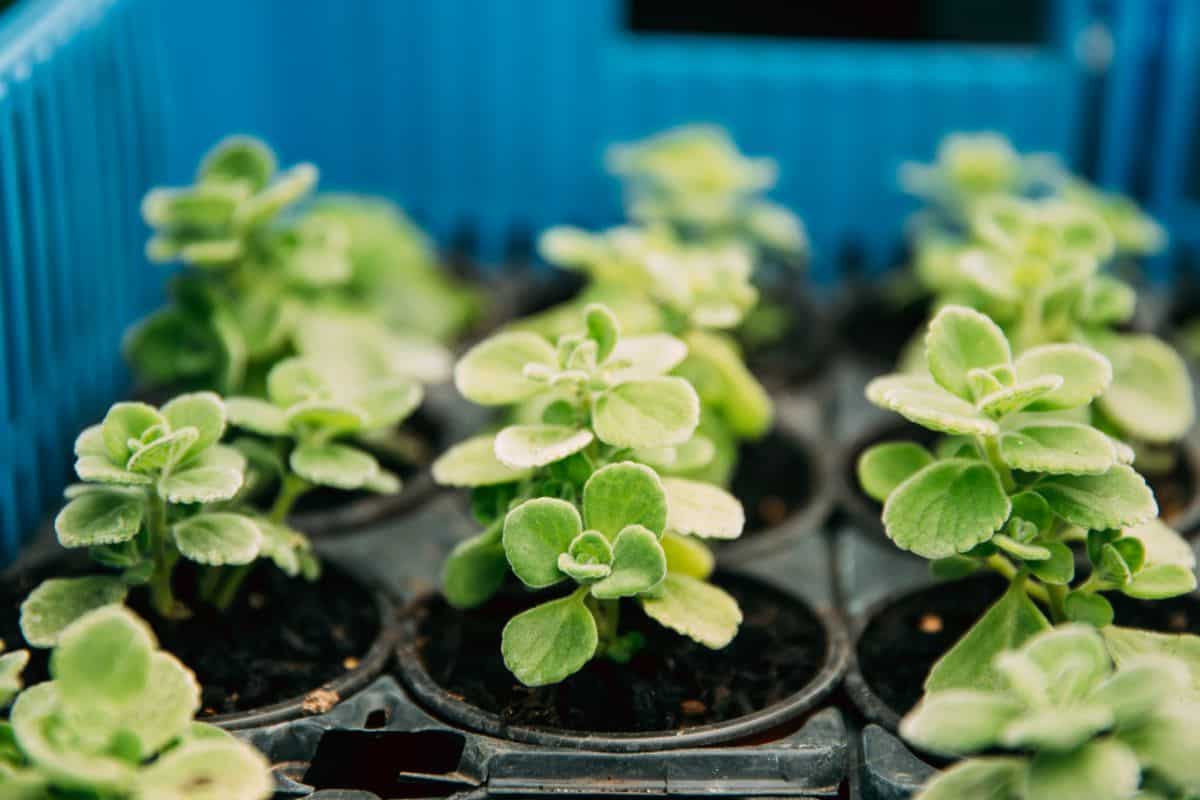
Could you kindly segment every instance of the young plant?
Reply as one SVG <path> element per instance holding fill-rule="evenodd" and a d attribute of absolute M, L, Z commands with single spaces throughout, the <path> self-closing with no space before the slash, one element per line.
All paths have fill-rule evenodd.
<path fill-rule="evenodd" d="M 216 727 L 192 720 L 200 705 L 200 690 L 192 673 L 172 655 L 160 650 L 149 628 L 128 609 L 109 605 L 80 617 L 62 632 L 49 663 L 53 680 L 32 686 L 18 693 L 8 721 L 0 722 L 0 794 L 7 798 L 134 800 L 142 798 L 170 798 L 181 800 L 264 800 L 273 794 L 273 782 L 267 761 L 253 748 Z"/>
<path fill-rule="evenodd" d="M 684 379 L 665 375 L 687 355 L 684 343 L 666 334 L 622 338 L 612 312 L 594 305 L 585 314 L 586 333 L 563 336 L 554 344 L 530 332 L 505 332 L 478 344 L 456 366 L 455 382 L 463 396 L 486 407 L 523 403 L 541 410 L 539 422 L 511 425 L 492 435 L 479 436 L 455 446 L 435 462 L 434 475 L 440 484 L 473 489 L 473 506 L 486 531 L 456 547 L 444 564 L 443 591 L 450 604 L 463 609 L 482 605 L 499 589 L 510 571 L 532 590 L 573 582 L 574 590 L 514 617 L 503 630 L 503 660 L 518 679 L 531 686 L 560 682 L 597 656 L 626 661 L 639 645 L 637 638 L 619 633 L 620 599 L 636 599 L 649 616 L 710 648 L 723 648 L 735 635 L 742 616 L 734 599 L 705 581 L 713 568 L 712 555 L 694 537 L 732 539 L 740 535 L 745 519 L 737 499 L 712 486 L 680 478 L 662 478 L 641 460 L 674 461 L 704 456 L 694 439 L 700 411 L 697 393 Z"/>
<path fill-rule="evenodd" d="M 644 224 L 669 226 L 679 238 L 694 242 L 734 241 L 760 254 L 795 263 L 802 260 L 807 250 L 807 237 L 801 221 L 788 210 L 761 197 L 777 180 L 777 165 L 770 159 L 745 157 L 722 128 L 712 125 L 694 124 L 671 129 L 636 143 L 611 146 L 607 156 L 608 170 L 625 181 L 626 205 L 631 218 Z"/>
<path fill-rule="evenodd" d="M 1134 658 L 1115 667 L 1100 633 L 1090 627 L 1070 625 L 1035 635 L 1017 650 L 998 654 L 993 670 L 1001 679 L 991 688 L 966 688 L 929 693 L 901 723 L 901 734 L 916 745 L 944 755 L 961 756 L 1002 749 L 1014 752 L 1008 755 L 987 755 L 968 759 L 933 777 L 916 800 L 957 800 L 982 796 L 998 800 L 1183 800 L 1200 795 L 1200 728 L 1195 723 L 1200 710 L 1194 674 L 1185 662 L 1162 656 Z"/>
<path fill-rule="evenodd" d="M 36 647 L 54 646 L 62 630 L 81 615 L 100 606 L 122 602 L 131 587 L 146 587 L 153 609 L 165 619 L 181 619 L 191 613 L 174 592 L 173 575 L 181 559 L 201 564 L 208 570 L 200 583 L 200 599 L 219 604 L 231 566 L 248 565 L 260 557 L 268 557 L 287 572 L 315 574 L 316 566 L 305 539 L 294 531 L 230 504 L 243 485 L 246 461 L 238 450 L 218 443 L 226 429 L 226 406 L 214 393 L 182 394 L 158 409 L 143 403 L 116 403 L 100 423 L 85 430 L 76 441 L 76 472 L 83 483 L 67 488 L 68 503 L 56 517 L 55 528 L 60 544 L 68 548 L 87 548 L 91 558 L 103 566 L 120 570 L 120 574 L 47 579 L 21 605 L 21 628 L 27 642 Z"/>
<path fill-rule="evenodd" d="M 925 340 L 926 374 L 894 374 L 874 380 L 866 387 L 869 400 L 926 428 L 946 435 L 933 452 L 914 442 L 884 443 L 864 452 L 857 467 L 864 492 L 882 502 L 885 532 L 899 547 L 934 561 L 934 572 L 949 577 L 986 567 L 1011 580 L 1010 590 L 934 668 L 925 686 L 929 690 L 986 684 L 994 654 L 1049 626 L 1043 607 L 1054 622 L 1079 621 L 1102 627 L 1111 623 L 1114 612 L 1102 593 L 1116 591 L 1135 598 L 1157 599 L 1185 594 L 1196 587 L 1194 555 L 1180 536 L 1156 520 L 1157 503 L 1142 477 L 1129 466 L 1134 455 L 1128 447 L 1079 419 L 1079 412 L 1107 389 L 1113 371 L 1105 357 L 1078 344 L 1042 345 L 1014 358 L 1003 331 L 986 316 L 965 307 L 948 306 L 933 317 Z M 1069 544 L 1084 542 L 1093 567 L 1088 579 L 1072 587 L 1076 565 Z"/>

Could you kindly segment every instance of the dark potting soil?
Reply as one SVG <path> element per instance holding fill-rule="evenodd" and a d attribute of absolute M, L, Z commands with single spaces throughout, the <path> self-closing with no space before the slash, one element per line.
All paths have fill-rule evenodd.
<path fill-rule="evenodd" d="M 857 646 L 857 657 L 863 678 L 876 695 L 901 716 L 910 710 L 921 697 L 923 684 L 934 663 L 958 641 L 1007 588 L 1007 582 L 995 575 L 978 575 L 949 585 L 938 585 L 906 595 L 875 614 L 862 633 Z M 1104 595 L 1113 604 L 1116 624 L 1166 633 L 1200 633 L 1200 601 L 1190 596 L 1150 602 L 1136 600 L 1113 593 Z"/>
<path fill-rule="evenodd" d="M 897 362 L 901 354 L 916 332 L 922 329 L 928 320 L 931 307 L 929 298 L 917 298 L 901 301 L 880 290 L 868 289 L 854 293 L 855 302 L 838 323 L 838 335 L 844 347 L 854 355 L 870 359 L 874 363 L 886 364 L 890 369 Z"/>
<path fill-rule="evenodd" d="M 746 513 L 746 521 L 743 539 L 764 532 L 778 525 L 811 502 L 818 475 L 811 454 L 799 441 L 777 431 L 772 431 L 760 441 L 744 444 L 739 451 L 738 462 L 731 484 L 731 491 L 741 502 Z"/>
<path fill-rule="evenodd" d="M 773 589 L 740 577 L 726 576 L 717 582 L 738 600 L 745 618 L 733 643 L 721 650 L 711 650 L 667 629 L 645 616 L 636 604 L 627 601 L 622 604 L 621 631 L 639 631 L 645 638 L 645 648 L 625 666 L 597 658 L 558 685 L 534 688 L 521 685 L 505 667 L 500 652 L 501 629 L 513 615 L 546 599 L 546 593 L 532 594 L 510 585 L 485 607 L 464 613 L 451 608 L 438 596 L 421 608 L 418 629 L 420 654 L 431 677 L 447 691 L 513 725 L 595 732 L 636 732 L 669 731 L 733 719 L 770 706 L 803 689 L 820 670 L 827 645 L 820 621 L 805 607 Z"/>
<path fill-rule="evenodd" d="M 234 606 L 225 615 L 197 603 L 190 604 L 195 616 L 178 623 L 159 619 L 149 608 L 144 591 L 133 590 L 127 604 L 152 626 L 161 646 L 194 671 L 202 689 L 201 717 L 263 707 L 309 693 L 355 667 L 371 646 L 379 631 L 379 619 L 373 595 L 344 573 L 327 565 L 317 584 L 289 578 L 272 566 L 262 565 L 251 574 Z M 99 573 L 103 570 L 74 562 L 66 570 L 59 564 L 15 577 L 1 588 L 0 636 L 10 650 L 27 646 L 19 630 L 19 604 L 44 577 Z M 33 656 L 24 676 L 27 684 L 48 680 L 48 650 L 31 650 Z M 187 567 L 180 567 L 177 581 L 180 597 L 187 599 L 192 578 Z"/>
<path fill-rule="evenodd" d="M 1170 471 L 1163 473 L 1149 473 L 1145 476 L 1153 492 L 1159 507 L 1160 517 L 1169 524 L 1177 524 L 1189 521 L 1180 519 L 1188 512 L 1197 491 L 1197 476 L 1193 474 L 1189 462 L 1180 445 L 1177 451 Z M 1181 533 L 1192 534 L 1193 530 L 1181 530 Z"/>

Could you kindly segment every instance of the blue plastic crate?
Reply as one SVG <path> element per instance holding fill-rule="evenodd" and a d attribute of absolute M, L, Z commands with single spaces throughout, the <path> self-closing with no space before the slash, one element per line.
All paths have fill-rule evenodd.
<path fill-rule="evenodd" d="M 160 301 L 161 280 L 148 271 L 142 252 L 136 205 L 145 187 L 162 178 L 165 168 L 163 97 L 153 17 L 130 0 L 46 0 L 24 4 L 10 13 L 0 34 L 0 432 L 0 563 L 12 557 L 21 539 L 30 535 L 69 477 L 71 439 L 128 383 L 118 350 L 122 328 Z"/>

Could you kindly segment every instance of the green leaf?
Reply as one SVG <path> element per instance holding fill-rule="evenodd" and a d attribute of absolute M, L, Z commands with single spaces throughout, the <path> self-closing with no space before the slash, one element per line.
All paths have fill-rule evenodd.
<path fill-rule="evenodd" d="M 85 707 L 91 704 L 122 704 L 133 700 L 147 688 L 151 674 L 152 656 L 156 649 L 156 642 L 149 626 L 121 605 L 108 605 L 89 612 L 62 630 L 50 659 L 50 671 L 62 696 L 68 703 L 77 702 Z"/>
<path fill-rule="evenodd" d="M 63 630 L 76 620 L 91 611 L 109 605 L 123 603 L 128 589 L 120 578 L 111 576 L 87 576 L 78 578 L 53 578 L 43 582 L 22 602 L 20 610 L 20 625 L 23 637 L 32 646 L 42 648 L 52 647 L 57 643 Z"/>
<path fill-rule="evenodd" d="M 283 524 L 273 522 L 267 519 L 259 517 L 254 519 L 254 524 L 258 527 L 260 534 L 259 555 L 270 559 L 283 572 L 290 577 L 295 577 L 301 573 L 301 554 L 309 550 L 308 541 L 304 535 Z"/>
<path fill-rule="evenodd" d="M 1021 715 L 1024 707 L 1014 699 L 1003 693 L 962 689 L 928 693 L 913 710 L 902 719 L 899 731 L 904 738 L 922 748 L 945 755 L 965 755 L 987 749 L 999 742 L 1006 726 Z"/>
<path fill-rule="evenodd" d="M 733 639 L 742 621 L 742 613 L 735 599 L 719 588 L 699 579 L 681 574 L 669 573 L 654 595 L 639 598 L 647 615 L 661 624 L 711 649 L 722 649 Z"/>
<path fill-rule="evenodd" d="M 617 343 L 604 366 L 608 380 L 614 384 L 632 380 L 656 377 L 668 373 L 682 362 L 687 355 L 688 347 L 679 339 L 666 333 L 654 333 L 640 336 L 622 337 Z"/>
<path fill-rule="evenodd" d="M 107 413 L 101 425 L 101 435 L 104 446 L 104 452 L 113 463 L 122 465 L 126 464 L 132 453 L 128 443 L 132 440 L 139 440 L 147 429 L 164 424 L 164 420 L 157 410 L 147 404 L 138 402 L 121 402 L 113 405 Z M 89 447 L 89 454 L 93 454 Z"/>
<path fill-rule="evenodd" d="M 584 596 L 580 591 L 571 595 L 536 606 L 512 618 L 503 629 L 501 651 L 506 666 L 522 684 L 532 687 L 557 683 L 581 669 L 594 655 L 598 644 L 598 634 L 595 620 L 584 604 Z"/>
<path fill-rule="evenodd" d="M 921 469 L 933 462 L 933 455 L 923 447 L 913 442 L 888 442 L 871 447 L 861 454 L 857 462 L 856 469 L 860 486 L 868 496 L 882 503 L 895 488 Z"/>
<path fill-rule="evenodd" d="M 715 567 L 715 558 L 711 550 L 697 539 L 667 531 L 662 537 L 661 542 L 667 561 L 668 572 L 705 580 L 711 575 Z"/>
<path fill-rule="evenodd" d="M 1190 689 L 1190 674 L 1184 662 L 1159 656 L 1150 656 L 1141 658 L 1122 667 L 1089 695 L 1088 701 L 1109 707 L 1113 713 L 1116 727 L 1128 730 L 1135 725 L 1147 721 L 1165 706 L 1187 701 L 1186 696 Z"/>
<path fill-rule="evenodd" d="M 269 372 L 267 378 L 267 391 L 270 401 L 278 407 L 285 408 L 314 399 L 327 398 L 332 395 L 332 388 L 319 366 L 313 360 L 302 357 L 291 357 L 278 362 Z"/>
<path fill-rule="evenodd" d="M 145 509 L 145 499 L 138 494 L 104 490 L 89 492 L 73 499 L 56 516 L 54 526 L 59 542 L 63 547 L 72 548 L 125 542 L 135 537 L 140 529 Z"/>
<path fill-rule="evenodd" d="M 1200 636 L 1192 634 L 1168 634 L 1116 626 L 1109 626 L 1101 630 L 1108 651 L 1120 670 L 1146 657 L 1165 657 L 1177 660 L 1186 666 L 1191 677 L 1189 701 L 1200 700 Z"/>
<path fill-rule="evenodd" d="M 561 554 L 558 559 L 558 566 L 560 570 L 577 581 L 597 580 L 605 577 L 612 573 L 613 548 L 605 536 L 595 531 L 584 531 L 571 542 L 568 552 Z"/>
<path fill-rule="evenodd" d="M 1001 457 L 1010 468 L 1031 472 L 1078 475 L 1103 473 L 1116 464 L 1116 453 L 1110 438 L 1091 426 L 1028 414 L 1005 420 L 999 442 Z"/>
<path fill-rule="evenodd" d="M 527 501 L 510 511 L 505 518 L 503 532 L 504 551 L 515 575 L 531 588 L 543 588 L 559 582 L 564 577 L 558 568 L 559 556 L 569 551 L 571 544 L 582 531 L 580 516 L 572 504 L 560 499 L 544 497 Z"/>
<path fill-rule="evenodd" d="M 288 461 L 293 472 L 314 484 L 349 490 L 361 488 L 378 475 L 380 468 L 374 457 L 351 446 L 334 443 L 321 444 L 303 444 L 293 449 Z"/>
<path fill-rule="evenodd" d="M 222 140 L 204 157 L 196 176 L 199 182 L 215 181 L 224 183 L 233 182 L 242 182 L 253 192 L 265 186 L 276 169 L 276 160 L 270 148 L 258 139 L 249 136 L 235 135 Z"/>
<path fill-rule="evenodd" d="M 979 399 L 976 404 L 983 412 L 994 419 L 998 419 L 1019 411 L 1033 404 L 1040 398 L 1052 392 L 1063 384 L 1060 376 L 1048 375 L 1012 386 L 999 389 Z"/>
<path fill-rule="evenodd" d="M 130 486 L 147 485 L 153 483 L 153 477 L 131 472 L 111 463 L 106 456 L 85 455 L 78 458 L 75 463 L 75 469 L 77 474 L 82 480 L 91 482 Z"/>
<path fill-rule="evenodd" d="M 1200 761 L 1195 757 L 1200 750 L 1200 731 L 1197 727 L 1196 720 L 1200 707 L 1195 701 L 1182 702 L 1174 698 L 1165 707 L 1161 707 L 1148 722 L 1131 731 L 1121 731 L 1120 740 L 1135 752 L 1144 769 L 1150 770 L 1187 791 L 1183 796 L 1193 796 L 1200 783 Z"/>
<path fill-rule="evenodd" d="M 1112 366 L 1107 359 L 1095 351 L 1077 344 L 1050 344 L 1029 349 L 1016 359 L 1014 366 L 1018 380 L 1023 382 L 1049 375 L 1061 376 L 1063 380 L 1058 388 L 1040 397 L 1032 405 L 1030 410 L 1046 410 L 1071 409 L 1087 405 L 1107 388 L 1112 380 Z"/>
<path fill-rule="evenodd" d="M 141 758 L 148 759 L 181 736 L 192 724 L 192 719 L 200 705 L 200 688 L 193 673 L 171 654 L 159 651 L 152 654 L 149 677 L 144 690 L 134 703 L 124 708 L 119 720 L 119 727 L 134 735 L 140 746 Z"/>
<path fill-rule="evenodd" d="M 1136 793 L 1140 778 L 1140 769 L 1136 755 L 1126 746 L 1112 739 L 1101 739 L 1072 752 L 1040 752 L 1034 757 L 1029 769 L 1025 791 L 1026 796 L 1033 798 L 1053 798 L 1057 800 L 1126 800 Z"/>
<path fill-rule="evenodd" d="M 471 348 L 456 365 L 454 372 L 455 385 L 463 396 L 480 405 L 503 405 L 523 401 L 544 390 L 547 384 L 526 378 L 525 367 L 532 364 L 554 369 L 558 367 L 556 349 L 540 336 L 525 332 L 505 332 L 487 339 Z"/>
<path fill-rule="evenodd" d="M 688 382 L 679 377 L 660 377 L 630 381 L 616 386 L 597 396 L 593 411 L 593 427 L 598 438 L 605 443 L 618 447 L 663 447 L 681 445 L 692 436 L 699 422 L 700 405 L 696 392 Z"/>
<path fill-rule="evenodd" d="M 1021 519 L 1033 524 L 1039 532 L 1044 533 L 1048 531 L 1054 519 L 1053 513 L 1044 498 L 1034 492 L 1027 491 L 1011 496 L 1012 507 L 1011 518 Z"/>
<path fill-rule="evenodd" d="M 666 556 L 656 534 L 640 525 L 629 525 L 618 534 L 612 546 L 611 574 L 591 586 L 592 595 L 600 599 L 612 599 L 639 595 L 658 586 L 668 574 Z"/>
<path fill-rule="evenodd" d="M 6 706 L 21 689 L 23 685 L 21 674 L 28 663 L 30 655 L 28 650 L 19 650 L 11 652 L 0 654 L 0 708 Z M 3 764 L 3 752 L 0 748 L 0 764 Z"/>
<path fill-rule="evenodd" d="M 182 456 L 180 460 L 185 460 L 213 445 L 219 441 L 224 433 L 226 425 L 226 410 L 220 397 L 212 392 L 197 392 L 177 396 L 161 407 L 161 414 L 168 422 L 172 430 L 179 430 L 186 427 L 191 427 L 197 429 L 198 437 L 191 446 Z"/>
<path fill-rule="evenodd" d="M 669 477 L 661 480 L 666 493 L 668 510 L 666 528 L 677 533 L 715 539 L 734 539 L 740 536 L 744 528 L 745 516 L 740 502 L 727 491 L 711 484 L 680 478 Z"/>
<path fill-rule="evenodd" d="M 356 399 L 356 404 L 366 415 L 364 426 L 367 430 L 375 430 L 393 427 L 409 417 L 420 405 L 424 396 L 422 386 L 417 382 L 400 378 L 373 383 L 368 391 Z"/>
<path fill-rule="evenodd" d="M 160 437 L 134 451 L 126 466 L 131 471 L 142 473 L 151 473 L 168 472 L 190 452 L 199 436 L 197 429 L 190 427 L 185 427 Z"/>
<path fill-rule="evenodd" d="M 567 426 L 539 424 L 508 426 L 500 431 L 494 440 L 495 455 L 498 461 L 512 469 L 524 469 L 541 467 L 563 459 L 586 448 L 595 439 L 590 430 Z"/>
<path fill-rule="evenodd" d="M 630 462 L 621 462 L 602 467 L 590 477 L 584 487 L 582 504 L 584 525 L 589 529 L 599 531 L 612 541 L 622 529 L 630 525 L 640 525 L 659 535 L 668 523 L 668 498 L 662 482 L 653 470 L 643 465 Z"/>
<path fill-rule="evenodd" d="M 1024 561 L 1043 561 L 1051 558 L 1051 551 L 1041 545 L 1024 543 L 1016 540 L 1007 535 L 998 533 L 991 538 L 991 543 L 1004 552 Z"/>
<path fill-rule="evenodd" d="M 442 571 L 442 591 L 447 601 L 456 608 L 464 609 L 477 607 L 485 603 L 500 588 L 509 569 L 509 565 L 500 536 L 500 527 L 494 529 L 459 543 L 446 559 Z"/>
<path fill-rule="evenodd" d="M 1050 629 L 1049 622 L 1020 586 L 1014 584 L 934 666 L 924 684 L 926 693 L 938 692 L 954 689 L 974 689 L 984 691 L 1003 689 L 1006 685 L 1003 677 L 994 664 L 997 655 L 1005 651 L 1017 649 L 1036 634 Z"/>
<path fill-rule="evenodd" d="M 925 339 L 926 357 L 930 374 L 941 386 L 965 400 L 973 400 L 967 373 L 973 369 L 986 369 L 1011 362 L 1011 353 L 1008 341 L 1003 332 L 990 318 L 974 310 L 961 306 L 946 306 L 940 310 L 930 323 Z"/>
<path fill-rule="evenodd" d="M 1068 522 L 1090 530 L 1116 529 L 1136 525 L 1156 517 L 1158 510 L 1153 495 L 1143 478 L 1129 466 L 1117 465 L 1100 475 L 1048 475 L 1038 481 L 1034 489 L 1045 499 L 1056 514 Z"/>
<path fill-rule="evenodd" d="M 234 740 L 189 741 L 168 752 L 138 774 L 136 784 L 139 797 L 161 800 L 261 800 L 270 796 L 275 788 L 268 761 L 250 745 Z"/>
<path fill-rule="evenodd" d="M 280 173 L 273 182 L 240 204 L 237 209 L 234 220 L 236 226 L 242 229 L 253 228 L 269 221 L 285 208 L 298 200 L 310 191 L 316 185 L 318 174 L 316 168 L 310 164 L 299 164 Z"/>
<path fill-rule="evenodd" d="M 464 441 L 450 448 L 435 461 L 432 468 L 435 481 L 442 485 L 458 487 L 490 486 L 523 480 L 533 472 L 529 469 L 515 469 L 500 462 L 495 453 L 495 437 L 488 435 L 480 435 Z"/>
<path fill-rule="evenodd" d="M 774 408 L 769 394 L 746 365 L 737 346 L 729 337 L 709 331 L 694 329 L 684 338 L 690 355 L 684 366 L 700 361 L 708 372 L 714 375 L 720 387 L 719 399 L 710 399 L 700 384 L 692 383 L 704 397 L 705 404 L 716 406 L 721 415 L 736 435 L 745 438 L 759 438 L 769 430 L 774 417 Z"/>
<path fill-rule="evenodd" d="M 224 401 L 229 422 L 238 427 L 266 436 L 284 436 L 287 432 L 287 418 L 284 410 L 266 401 L 250 397 L 229 397 Z"/>
<path fill-rule="evenodd" d="M 1067 585 L 1074 579 L 1075 571 L 1075 563 L 1074 554 L 1069 546 L 1061 542 L 1047 542 L 1043 545 L 1050 553 L 1050 558 L 1043 560 L 1031 562 L 1027 564 L 1034 576 L 1047 583 L 1058 585 Z"/>
<path fill-rule="evenodd" d="M 620 337 L 618 321 L 610 309 L 600 304 L 591 304 L 585 308 L 585 320 L 589 338 L 597 344 L 597 360 L 601 362 L 605 361 L 613 351 Z"/>
<path fill-rule="evenodd" d="M 935 774 L 916 797 L 916 800 L 1008 800 L 1021 796 L 1027 765 L 1026 760 L 1014 758 L 984 757 L 965 761 L 954 765 L 945 771 Z"/>
<path fill-rule="evenodd" d="M 252 562 L 259 554 L 261 535 L 257 526 L 250 517 L 228 512 L 210 512 L 192 516 L 174 524 L 172 528 L 173 541 L 182 555 L 192 561 L 213 566 L 246 564 Z"/>
<path fill-rule="evenodd" d="M 977 410 L 973 404 L 950 393 L 926 377 L 899 374 L 886 376 L 872 380 L 866 388 L 866 396 L 873 404 L 898 413 L 925 428 L 946 433 L 988 436 L 996 435 L 999 430 L 996 422 Z"/>
<path fill-rule="evenodd" d="M 1193 391 L 1187 368 L 1181 357 L 1168 345 L 1151 335 L 1110 334 L 1092 338 L 1091 343 L 1111 361 L 1113 369 L 1112 383 L 1098 401 L 1099 409 L 1129 437 L 1152 443 L 1168 443 L 1183 437 L 1192 425 L 1195 417 Z"/>
<path fill-rule="evenodd" d="M 285 414 L 285 422 L 288 429 L 305 438 L 319 434 L 326 439 L 346 434 L 357 433 L 366 429 L 369 417 L 365 411 L 347 403 L 318 399 L 299 402 L 291 406 Z"/>
<path fill-rule="evenodd" d="M 244 456 L 236 449 L 221 445 L 215 445 L 203 451 L 160 480 L 157 487 L 158 495 L 171 503 L 209 503 L 233 498 L 243 484 L 246 461 Z"/>
<path fill-rule="evenodd" d="M 992 537 L 1009 516 L 1011 504 L 1001 485 L 999 477 L 990 466 L 982 462 L 964 459 L 948 459 L 931 464 L 910 477 L 890 494 L 884 506 L 882 518 L 888 535 L 900 548 L 930 559 L 940 558 L 967 551 Z"/>
<path fill-rule="evenodd" d="M 1110 728 L 1115 722 L 1112 710 L 1102 705 L 1086 703 L 1060 708 L 1047 708 L 1028 711 L 1006 728 L 1002 741 L 1005 748 L 1031 751 L 1069 751 L 1082 745 Z"/>
<path fill-rule="evenodd" d="M 1194 591 L 1197 586 L 1197 580 L 1193 569 L 1174 564 L 1147 566 L 1134 575 L 1130 582 L 1121 587 L 1121 592 L 1131 597 L 1146 600 L 1154 600 L 1180 596 Z"/>

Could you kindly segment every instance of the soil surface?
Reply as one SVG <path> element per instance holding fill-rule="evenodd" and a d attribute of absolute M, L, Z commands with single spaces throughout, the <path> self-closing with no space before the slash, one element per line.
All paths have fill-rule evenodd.
<path fill-rule="evenodd" d="M 127 604 L 152 625 L 161 645 L 194 671 L 202 687 L 201 717 L 263 707 L 306 694 L 352 669 L 369 650 L 380 629 L 374 598 L 367 590 L 340 571 L 327 565 L 317 584 L 289 578 L 271 565 L 262 565 L 246 581 L 238 600 L 226 615 L 208 607 L 192 603 L 193 617 L 180 623 L 160 620 L 149 610 L 144 591 L 132 591 Z M 100 574 L 104 570 L 89 568 L 85 562 L 66 569 L 42 570 L 5 583 L 0 594 L 0 635 L 11 650 L 26 646 L 19 628 L 19 604 L 44 576 L 69 574 Z M 25 673 L 26 684 L 48 680 L 48 650 L 32 650 L 33 657 Z M 187 598 L 191 579 L 189 566 L 181 566 L 176 577 L 181 597 Z"/>
<path fill-rule="evenodd" d="M 625 666 L 598 658 L 558 685 L 534 688 L 522 686 L 505 667 L 500 652 L 501 629 L 513 615 L 549 597 L 545 591 L 534 595 L 510 584 L 484 608 L 466 612 L 454 611 L 439 596 L 421 608 L 418 629 L 420 653 L 432 678 L 449 692 L 511 724 L 576 731 L 607 732 L 669 731 L 734 719 L 775 704 L 807 686 L 823 664 L 827 645 L 820 622 L 806 607 L 769 588 L 743 578 L 728 576 L 718 582 L 740 603 L 745 619 L 735 640 L 723 650 L 712 651 L 665 628 L 644 615 L 634 602 L 622 602 L 621 631 L 638 631 L 646 638 L 645 648 Z"/>
<path fill-rule="evenodd" d="M 904 348 L 928 321 L 931 307 L 928 297 L 901 302 L 878 290 L 865 289 L 854 294 L 855 301 L 838 323 L 838 334 L 843 347 L 855 356 L 892 368 L 897 362 Z"/>
<path fill-rule="evenodd" d="M 877 614 L 865 628 L 857 646 L 857 655 L 862 675 L 874 693 L 901 716 L 911 709 L 921 697 L 923 684 L 934 663 L 960 639 L 1007 587 L 1007 582 L 997 576 L 981 575 L 957 582 L 951 587 L 940 585 L 907 595 Z M 1116 612 L 1116 624 L 1169 633 L 1200 633 L 1200 601 L 1191 596 L 1151 602 L 1134 600 L 1115 593 L 1106 593 Z"/>
<path fill-rule="evenodd" d="M 746 513 L 746 524 L 742 539 L 765 532 L 781 523 L 811 502 L 817 477 L 811 454 L 797 441 L 777 431 L 772 431 L 760 441 L 746 443 L 740 448 L 737 465 L 730 487 L 733 494 L 741 501 Z"/>
<path fill-rule="evenodd" d="M 1188 511 L 1197 491 L 1196 476 L 1192 474 L 1188 460 L 1181 450 L 1176 450 L 1177 454 L 1170 472 L 1149 474 L 1145 475 L 1158 504 L 1161 518 L 1169 524 L 1177 524 Z M 1191 535 L 1197 532 L 1193 529 L 1179 530 L 1184 534 Z"/>

